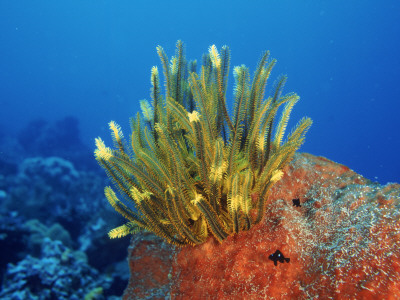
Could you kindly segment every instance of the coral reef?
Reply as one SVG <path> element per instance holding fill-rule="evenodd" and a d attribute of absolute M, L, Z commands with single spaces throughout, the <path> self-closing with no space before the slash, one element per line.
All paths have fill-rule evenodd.
<path fill-rule="evenodd" d="M 196 74 L 194 62 L 186 62 L 182 41 L 178 41 L 176 55 L 169 61 L 163 49 L 159 46 L 157 50 L 163 65 L 166 86 L 165 95 L 162 97 L 158 69 L 153 67 L 151 76 L 153 104 L 142 101 L 143 118 L 139 115 L 131 121 L 132 133 L 131 145 L 127 145 L 120 128 L 114 121 L 110 123 L 115 149 L 108 148 L 100 138 L 96 139 L 96 158 L 112 180 L 115 188 L 120 194 L 119 198 L 111 187 L 105 187 L 105 194 L 111 205 L 129 222 L 110 231 L 110 238 L 120 237 L 143 230 L 151 231 L 174 245 L 197 245 L 203 243 L 210 234 L 221 242 L 231 235 L 250 228 L 262 220 L 270 189 L 283 175 L 282 170 L 303 142 L 307 131 L 312 122 L 310 118 L 303 118 L 284 141 L 286 126 L 292 109 L 299 97 L 293 93 L 281 95 L 287 77 L 280 77 L 270 97 L 264 97 L 266 84 L 275 61 L 268 58 L 268 51 L 262 55 L 252 81 L 248 68 L 243 65 L 235 67 L 233 71 L 235 81 L 233 114 L 229 116 L 226 104 L 227 83 L 229 70 L 230 50 L 225 45 L 220 51 L 213 45 L 204 56 L 201 71 Z M 280 107 L 282 111 L 279 121 L 274 121 Z"/>
<path fill-rule="evenodd" d="M 100 275 L 96 270 L 88 265 L 86 261 L 86 256 L 81 252 L 75 252 L 66 247 L 59 241 L 53 241 L 46 237 L 42 243 L 41 256 L 36 258 L 29 255 L 22 260 L 15 264 L 9 263 L 3 282 L 3 288 L 0 294 L 1 299 L 57 299 L 61 300 L 65 299 L 83 299 L 88 294 L 92 293 L 96 288 L 101 287 L 105 289 L 109 287 L 111 283 L 111 279 L 104 275 Z M 97 298 L 93 297 L 89 299 L 105 299 L 99 294 Z"/>
<path fill-rule="evenodd" d="M 284 170 L 284 176 L 272 189 L 263 221 L 250 230 L 228 237 L 221 245 L 212 237 L 200 246 L 179 248 L 171 246 L 146 233 L 132 239 L 129 260 L 131 272 L 130 283 L 124 294 L 124 299 L 163 299 L 167 297 L 182 299 L 387 299 L 400 299 L 400 184 L 388 184 L 383 186 L 369 181 L 345 166 L 308 154 L 297 154 L 294 159 Z M 275 264 L 269 257 L 280 253 L 291 260 Z"/>
<path fill-rule="evenodd" d="M 16 267 L 27 268 L 29 264 L 41 265 L 45 263 L 46 257 L 43 253 L 42 245 L 56 242 L 60 242 L 64 248 L 72 252 L 81 251 L 87 258 L 86 266 L 96 273 L 101 273 L 108 278 L 109 284 L 102 286 L 102 296 L 109 298 L 113 295 L 121 295 L 127 283 L 128 267 L 126 263 L 126 250 L 129 241 L 110 241 L 106 233 L 106 222 L 117 225 L 121 220 L 108 205 L 101 190 L 105 183 L 106 178 L 95 173 L 81 170 L 68 160 L 58 157 L 33 157 L 21 160 L 19 164 L 15 165 L 16 172 L 8 172 L 0 168 L 0 247 L 2 254 L 0 261 L 0 291 L 5 299 L 39 299 L 40 294 L 46 295 L 48 288 L 45 275 L 37 275 L 35 283 L 36 289 L 30 289 L 29 298 L 23 298 L 17 286 L 19 278 L 8 273 Z M 72 275 L 77 267 L 74 260 L 70 260 L 63 265 L 63 272 Z M 94 288 L 87 298 L 100 297 L 99 290 Z M 6 288 L 13 286 L 12 290 Z M 50 297 L 42 299 L 55 299 Z"/>
<path fill-rule="evenodd" d="M 104 204 L 103 198 L 99 190 L 104 183 L 104 179 L 95 174 L 90 172 L 78 171 L 70 161 L 59 157 L 34 157 L 25 159 L 19 164 L 17 174 L 3 177 L 4 182 L 0 182 L 0 188 L 5 192 L 4 201 L 0 206 L 5 210 L 12 211 L 16 211 L 27 219 L 32 218 L 38 219 L 47 225 L 48 224 L 59 222 L 64 226 L 68 226 L 74 235 L 78 234 L 76 230 L 82 230 L 91 217 L 93 211 L 99 211 Z M 75 223 L 75 229 L 71 228 Z"/>
<path fill-rule="evenodd" d="M 110 241 L 106 233 L 109 229 L 121 223 L 122 219 L 108 204 L 101 189 L 107 183 L 107 179 L 92 157 L 92 152 L 80 140 L 77 118 L 69 117 L 55 122 L 41 121 L 33 121 L 17 135 L 0 130 L 0 299 L 62 299 L 66 294 L 70 300 L 77 294 L 79 299 L 113 299 L 121 296 L 128 281 L 129 272 L 126 260 L 126 250 L 130 241 Z M 60 249 L 72 256 L 66 261 L 60 261 L 59 254 L 48 249 Z M 57 280 L 55 292 L 51 292 L 48 284 L 52 280 Z M 88 275 L 87 280 L 78 278 L 77 271 Z M 75 282 L 69 286 L 68 278 Z M 64 289 L 57 284 L 65 285 Z M 88 283 L 91 279 L 94 284 Z"/>

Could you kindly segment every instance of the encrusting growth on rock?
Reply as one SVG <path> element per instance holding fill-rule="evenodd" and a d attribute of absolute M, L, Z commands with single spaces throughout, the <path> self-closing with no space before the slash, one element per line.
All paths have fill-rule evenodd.
<path fill-rule="evenodd" d="M 271 190 L 269 203 L 265 212 L 265 218 L 251 229 L 229 237 L 221 244 L 211 239 L 196 247 L 172 247 L 150 233 L 140 233 L 132 238 L 128 260 L 131 272 L 130 282 L 124 293 L 124 299 L 254 299 L 400 299 L 400 185 L 394 183 L 383 186 L 368 180 L 346 167 L 323 158 L 304 153 L 295 155 L 293 160 L 283 170 L 284 176 Z M 276 267 L 269 257 L 275 253 L 274 259 L 278 259 L 277 248 L 290 263 L 278 261 Z M 302 199 L 301 207 L 294 207 L 291 199 Z"/>
<path fill-rule="evenodd" d="M 263 53 L 252 80 L 248 68 L 243 65 L 235 67 L 233 71 L 235 83 L 233 115 L 228 114 L 226 94 L 229 70 L 230 52 L 226 45 L 219 52 L 215 45 L 211 46 L 208 53 L 204 55 L 200 72 L 196 72 L 196 61 L 186 61 L 183 43 L 178 40 L 176 54 L 170 61 L 162 48 L 157 46 L 157 52 L 162 62 L 165 81 L 165 92 L 162 96 L 158 67 L 153 67 L 151 73 L 151 104 L 144 99 L 141 103 L 142 113 L 131 119 L 132 136 L 128 145 L 119 126 L 112 121 L 110 127 L 115 149 L 108 148 L 100 138 L 96 139 L 95 157 L 114 183 L 114 189 L 106 186 L 105 195 L 115 210 L 127 219 L 127 223 L 110 231 L 110 238 L 120 237 L 143 230 L 151 231 L 172 244 L 180 246 L 203 244 L 211 233 L 220 242 L 232 234 L 248 230 L 263 219 L 271 187 L 282 178 L 284 169 L 304 140 L 304 136 L 313 121 L 304 117 L 284 141 L 285 131 L 291 111 L 299 97 L 293 93 L 281 95 L 287 77 L 279 78 L 270 96 L 265 98 L 265 89 L 271 70 L 277 61 L 268 59 L 269 52 Z M 283 105 L 279 120 L 275 120 L 278 110 Z"/>

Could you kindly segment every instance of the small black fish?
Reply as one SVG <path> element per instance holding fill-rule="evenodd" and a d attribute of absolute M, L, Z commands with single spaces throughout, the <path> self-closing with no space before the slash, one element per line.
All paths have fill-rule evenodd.
<path fill-rule="evenodd" d="M 274 261 L 274 265 L 277 266 L 277 262 L 284 263 L 286 261 L 288 263 L 290 262 L 290 258 L 285 258 L 283 254 L 278 250 L 277 249 L 275 253 L 270 255 L 269 258 L 270 260 Z"/>
<path fill-rule="evenodd" d="M 301 207 L 300 200 L 301 199 L 294 199 L 292 200 L 293 202 L 293 206 L 300 207 Z"/>

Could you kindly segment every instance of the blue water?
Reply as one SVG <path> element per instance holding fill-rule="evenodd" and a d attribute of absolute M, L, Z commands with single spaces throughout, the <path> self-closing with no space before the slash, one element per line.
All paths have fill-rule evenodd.
<path fill-rule="evenodd" d="M 271 56 L 279 60 L 272 74 L 273 79 L 282 73 L 288 75 L 287 92 L 295 91 L 302 97 L 291 117 L 291 127 L 303 116 L 310 116 L 314 123 L 301 150 L 323 156 L 346 165 L 368 178 L 382 183 L 400 181 L 400 161 L 398 155 L 400 144 L 399 118 L 400 98 L 400 4 L 398 0 L 364 1 L 213 1 L 0 1 L 0 130 L 9 136 L 16 135 L 32 120 L 40 118 L 52 122 L 70 116 L 78 117 L 82 141 L 94 149 L 94 137 L 109 135 L 107 124 L 112 119 L 123 125 L 127 136 L 129 130 L 128 120 L 139 108 L 139 99 L 149 98 L 151 67 L 159 63 L 154 47 L 161 44 L 171 56 L 178 38 L 185 42 L 187 58 L 200 58 L 212 43 L 218 46 L 229 45 L 232 53 L 232 65 L 245 64 L 253 70 L 263 50 L 270 50 Z"/>

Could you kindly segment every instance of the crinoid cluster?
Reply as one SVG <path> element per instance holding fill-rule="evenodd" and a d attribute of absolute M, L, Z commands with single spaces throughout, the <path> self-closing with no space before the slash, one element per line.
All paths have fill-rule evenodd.
<path fill-rule="evenodd" d="M 164 95 L 162 90 L 158 68 L 153 66 L 151 73 L 151 103 L 145 100 L 141 102 L 142 113 L 131 119 L 132 134 L 128 145 L 120 128 L 114 121 L 109 123 L 115 148 L 108 148 L 100 138 L 96 139 L 95 157 L 110 177 L 118 194 L 110 187 L 105 187 L 105 194 L 111 205 L 129 222 L 108 232 L 111 238 L 120 237 L 143 230 L 151 231 L 172 244 L 180 246 L 202 244 L 211 233 L 220 242 L 232 234 L 247 230 L 262 220 L 268 200 L 268 194 L 271 188 L 283 175 L 282 169 L 292 158 L 295 152 L 303 143 L 305 134 L 313 121 L 304 117 L 284 141 L 284 135 L 291 110 L 300 97 L 293 93 L 281 95 L 287 77 L 279 77 L 269 97 L 265 96 L 265 88 L 272 69 L 277 61 L 268 59 L 269 52 L 263 53 L 253 77 L 245 65 L 234 67 L 233 72 L 235 82 L 233 114 L 229 114 L 226 103 L 230 56 L 229 48 L 225 46 L 218 52 L 216 46 L 211 46 L 208 53 L 203 55 L 200 71 L 196 72 L 197 62 L 185 60 L 183 43 L 178 41 L 175 56 L 169 60 L 162 47 L 156 47 L 162 63 L 165 81 Z M 282 106 L 279 121 L 274 119 Z"/>

